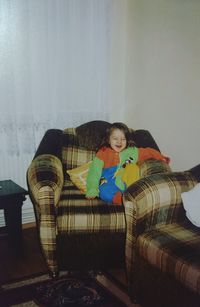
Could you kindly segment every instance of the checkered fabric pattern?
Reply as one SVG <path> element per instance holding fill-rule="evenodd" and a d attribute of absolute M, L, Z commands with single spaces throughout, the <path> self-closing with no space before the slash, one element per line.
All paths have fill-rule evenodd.
<path fill-rule="evenodd" d="M 79 138 L 77 137 L 76 130 L 75 128 L 68 128 L 63 131 L 63 136 L 62 157 L 62 162 L 64 171 L 68 170 L 66 169 L 72 169 L 81 166 L 81 165 L 90 161 L 94 158 L 96 152 L 88 149 L 82 145 L 80 145 Z"/>
<path fill-rule="evenodd" d="M 101 200 L 97 198 L 93 200 L 87 200 L 83 194 L 73 185 L 71 181 L 66 180 L 62 191 L 59 203 L 57 219 L 58 232 L 62 234 L 63 233 L 88 233 L 107 232 L 113 233 L 120 232 L 125 233 L 125 229 L 126 227 L 125 222 L 124 211 L 123 206 L 119 206 L 108 204 Z"/>
<path fill-rule="evenodd" d="M 57 205 L 63 185 L 64 178 L 63 173 L 63 169 L 61 161 L 55 156 L 53 155 L 48 154 L 44 154 L 37 157 L 33 160 L 29 168 L 28 169 L 27 176 L 28 182 L 30 187 L 31 195 L 38 204 L 38 193 L 41 188 L 47 186 L 51 187 L 54 193 L 54 200 L 55 206 Z"/>
<path fill-rule="evenodd" d="M 140 178 L 143 178 L 152 174 L 161 173 L 167 173 L 171 172 L 171 170 L 170 166 L 166 162 L 158 160 L 152 159 L 148 159 L 148 160 L 138 163 L 140 171 Z"/>
<path fill-rule="evenodd" d="M 38 225 L 39 230 L 39 234 L 44 255 L 48 266 L 52 272 L 57 272 L 56 249 L 56 237 L 57 231 L 56 212 L 58 203 L 63 186 L 64 179 L 63 174 L 63 170 L 61 161 L 56 157 L 52 155 L 48 154 L 44 155 L 41 155 L 35 158 L 28 169 L 27 174 L 27 181 L 29 186 L 29 190 L 30 196 L 34 204 L 35 208 L 36 218 Z"/>
<path fill-rule="evenodd" d="M 199 229 L 190 227 L 187 225 L 183 225 L 175 223 L 157 226 L 153 229 L 139 236 L 137 243 L 137 248 L 139 255 L 149 262 L 152 265 L 158 268 L 163 272 L 167 273 L 173 276 L 187 287 L 200 294 L 200 261 L 199 257 L 200 253 L 200 233 Z"/>
<path fill-rule="evenodd" d="M 77 138 L 75 128 L 64 130 L 62 153 L 62 163 L 57 157 L 50 155 L 39 155 L 33 160 L 28 170 L 27 176 L 32 199 L 36 209 L 41 245 L 50 271 L 54 272 L 58 272 L 56 237 L 59 234 L 72 234 L 110 233 L 125 233 L 126 226 L 125 223 L 124 210 L 123 206 L 118 206 L 107 204 L 99 199 L 87 200 L 83 194 L 72 184 L 66 170 L 79 166 L 91 160 L 95 156 L 95 151 L 88 150 L 80 146 Z"/>
<path fill-rule="evenodd" d="M 126 242 L 126 262 L 129 284 L 129 290 L 133 292 L 134 276 L 134 270 L 139 269 L 135 267 L 136 257 L 142 256 L 148 261 L 162 270 L 173 275 L 183 283 L 195 291 L 200 291 L 200 268 L 199 249 L 200 244 L 199 231 L 188 229 L 188 223 L 182 203 L 181 197 L 181 193 L 189 190 L 195 186 L 197 182 L 190 172 L 173 173 L 154 174 L 138 181 L 124 192 L 124 199 L 125 213 L 127 225 Z M 190 278 L 194 273 L 194 279 Z"/>
<path fill-rule="evenodd" d="M 126 229 L 126 221 L 123 206 L 119 206 L 107 204 L 99 199 L 87 200 L 83 194 L 73 185 L 68 174 L 66 173 L 67 169 L 72 169 L 90 161 L 94 158 L 96 151 L 89 146 L 91 142 L 89 134 L 84 134 L 84 141 L 78 136 L 76 128 L 69 128 L 62 131 L 62 140 L 58 141 L 62 144 L 61 158 L 55 156 L 50 154 L 40 154 L 33 159 L 27 173 L 27 179 L 30 195 L 35 208 L 38 226 L 40 233 L 40 240 L 45 257 L 50 271 L 54 273 L 58 271 L 57 254 L 58 256 L 57 243 L 57 238 L 59 235 L 82 234 L 95 235 L 99 233 L 106 238 L 106 234 L 118 236 L 120 241 L 122 237 L 125 237 Z M 141 164 L 141 176 L 146 176 L 154 172 L 158 173 L 160 167 L 160 172 L 169 172 L 170 168 L 167 164 L 159 161 L 146 161 Z M 130 242 L 128 239 L 127 243 L 130 249 Z M 123 247 L 125 242 L 119 243 Z M 127 219 L 130 223 L 128 214 Z"/>

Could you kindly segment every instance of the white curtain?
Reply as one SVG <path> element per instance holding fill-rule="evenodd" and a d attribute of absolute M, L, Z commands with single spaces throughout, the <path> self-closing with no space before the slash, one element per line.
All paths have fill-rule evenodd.
<path fill-rule="evenodd" d="M 109 88 L 110 68 L 112 53 L 111 37 L 113 29 L 113 23 L 119 21 L 115 14 L 116 4 L 121 2 L 114 0 L 0 0 L 0 138 L 1 142 L 0 151 L 0 180 L 11 179 L 26 188 L 26 170 L 45 131 L 50 128 L 64 128 L 78 125 L 87 121 L 97 119 L 110 120 L 109 109 L 110 92 Z M 34 216 L 31 201 L 27 199 L 23 207 L 23 222 L 34 221 Z M 1 211 L 0 226 L 4 223 Z M 122 1 L 118 10 L 122 9 L 124 2 Z"/>

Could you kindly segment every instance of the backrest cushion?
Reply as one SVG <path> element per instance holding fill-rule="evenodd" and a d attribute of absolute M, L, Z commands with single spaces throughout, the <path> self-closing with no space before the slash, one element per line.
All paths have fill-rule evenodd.
<path fill-rule="evenodd" d="M 75 128 L 68 128 L 63 131 L 62 159 L 63 165 L 66 170 L 81 166 L 81 165 L 90 161 L 93 159 L 100 144 L 104 136 L 106 130 L 111 124 L 107 122 L 103 121 L 93 121 L 86 123 Z"/>
<path fill-rule="evenodd" d="M 63 136 L 62 157 L 62 161 L 64 169 L 64 170 L 68 170 L 73 169 L 82 165 L 90 161 L 94 158 L 96 152 L 94 150 L 90 150 L 86 148 L 82 145 L 80 147 L 79 142 L 79 140 L 76 133 L 76 129 L 74 128 L 68 128 L 63 131 Z"/>
<path fill-rule="evenodd" d="M 96 121 L 92 121 L 79 126 L 79 127 L 76 128 L 76 133 L 79 144 L 79 146 L 83 147 L 89 150 L 97 151 L 98 150 L 105 135 L 106 130 L 111 126 L 111 124 L 107 122 L 98 120 Z"/>

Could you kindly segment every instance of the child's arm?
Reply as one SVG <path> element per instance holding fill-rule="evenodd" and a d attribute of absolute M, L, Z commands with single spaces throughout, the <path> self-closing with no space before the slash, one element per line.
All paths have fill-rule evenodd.
<path fill-rule="evenodd" d="M 169 164 L 170 160 L 170 158 L 163 155 L 158 151 L 152 148 L 148 147 L 146 148 L 139 148 L 139 150 L 138 161 L 142 161 L 153 158 L 154 159 L 163 161 Z"/>
<path fill-rule="evenodd" d="M 87 178 L 87 185 L 86 198 L 90 199 L 94 199 L 94 198 L 99 196 L 99 184 L 102 172 L 103 165 L 103 161 L 96 157 L 95 157 L 89 169 L 88 175 Z"/>

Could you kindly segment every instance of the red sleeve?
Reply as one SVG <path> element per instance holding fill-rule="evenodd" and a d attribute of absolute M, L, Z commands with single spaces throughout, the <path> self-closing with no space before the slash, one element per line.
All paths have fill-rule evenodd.
<path fill-rule="evenodd" d="M 119 157 L 119 153 L 114 152 L 111 148 L 105 147 L 103 147 L 97 152 L 96 157 L 103 161 L 104 163 L 104 168 L 106 168 L 114 166 L 118 164 L 119 164 L 120 160 Z"/>
<path fill-rule="evenodd" d="M 171 162 L 170 161 L 170 158 L 163 155 L 158 151 L 152 148 L 148 147 L 146 148 L 140 148 L 138 149 L 139 151 L 138 161 L 143 161 L 149 159 L 154 159 L 164 161 L 167 163 Z"/>

